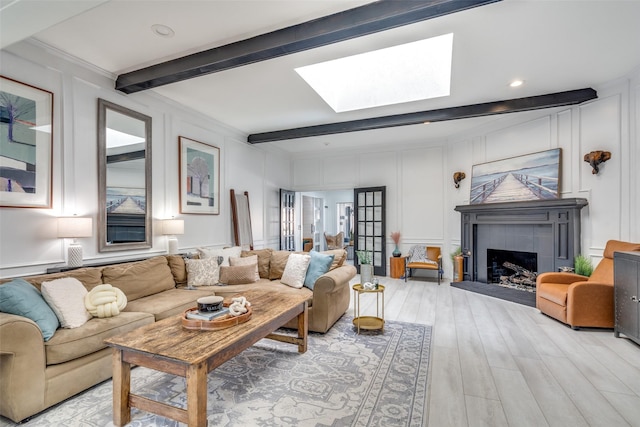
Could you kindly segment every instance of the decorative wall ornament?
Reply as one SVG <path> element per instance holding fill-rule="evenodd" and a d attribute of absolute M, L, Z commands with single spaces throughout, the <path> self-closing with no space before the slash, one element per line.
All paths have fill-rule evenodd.
<path fill-rule="evenodd" d="M 50 208 L 52 204 L 52 157 L 53 93 L 0 75 L 0 110 L 1 114 L 0 127 L 0 156 L 6 160 L 0 170 L 0 206 Z"/>
<path fill-rule="evenodd" d="M 466 174 L 464 172 L 458 171 L 453 174 L 453 179 L 455 187 L 455 188 L 459 188 L 460 186 L 460 184 L 459 184 L 462 180 L 466 178 Z"/>
<path fill-rule="evenodd" d="M 592 174 L 599 174 L 599 165 L 605 162 L 611 158 L 611 153 L 607 151 L 596 150 L 598 151 L 592 151 L 584 155 L 584 161 L 590 164 L 593 169 Z"/>

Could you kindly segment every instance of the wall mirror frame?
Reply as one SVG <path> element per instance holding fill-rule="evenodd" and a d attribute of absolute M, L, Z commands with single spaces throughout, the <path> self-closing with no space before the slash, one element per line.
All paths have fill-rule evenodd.
<path fill-rule="evenodd" d="M 152 158 L 151 117 L 102 99 L 98 99 L 98 188 L 99 206 L 98 227 L 99 251 L 104 252 L 152 248 Z"/>

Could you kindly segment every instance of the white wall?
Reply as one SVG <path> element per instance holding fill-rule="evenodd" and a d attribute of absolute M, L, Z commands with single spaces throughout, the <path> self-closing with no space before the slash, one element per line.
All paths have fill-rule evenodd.
<path fill-rule="evenodd" d="M 638 166 L 640 162 L 640 72 L 636 71 L 628 78 L 595 88 L 598 92 L 598 99 L 575 107 L 502 116 L 481 129 L 446 140 L 403 145 L 394 140 L 389 149 L 366 152 L 346 151 L 340 156 L 342 163 L 349 166 L 338 172 L 335 154 L 311 153 L 299 154 L 293 157 L 293 187 L 297 191 L 385 185 L 387 189 L 387 231 L 399 230 L 402 234 L 400 249 L 406 253 L 412 244 L 423 243 L 443 246 L 446 276 L 452 276 L 449 255 L 460 243 L 460 218 L 454 206 L 468 204 L 472 165 L 559 147 L 562 151 L 561 190 L 562 198 L 585 197 L 590 203 L 582 212 L 582 252 L 592 257 L 597 264 L 608 239 L 615 239 L 640 242 L 640 174 Z M 604 150 L 612 152 L 612 158 L 601 166 L 599 175 L 592 175 L 590 164 L 583 162 L 583 155 L 593 150 Z M 454 188 L 452 174 L 462 170 L 467 176 L 458 189 Z M 393 243 L 387 238 L 387 254 L 393 250 Z"/>
<path fill-rule="evenodd" d="M 190 250 L 202 245 L 213 246 L 230 245 L 233 241 L 228 190 L 249 191 L 254 247 L 279 247 L 279 188 L 290 188 L 290 157 L 265 145 L 253 146 L 244 143 L 246 136 L 216 121 L 150 93 L 125 95 L 113 90 L 115 77 L 30 43 L 21 43 L 0 52 L 0 74 L 54 92 L 53 145 L 53 207 L 49 209 L 0 208 L 0 278 L 45 272 L 46 268 L 65 264 L 66 242 L 55 237 L 56 217 L 75 214 L 94 217 L 94 237 L 80 239 L 84 252 L 85 263 L 142 257 L 167 252 L 166 238 L 160 234 L 159 220 L 174 216 L 185 220 L 185 235 L 178 237 L 180 250 Z M 153 248 L 145 250 L 99 253 L 97 237 L 98 197 L 97 164 L 97 98 L 102 98 L 152 117 L 153 211 L 154 225 Z M 219 215 L 187 215 L 179 213 L 178 176 L 178 136 L 182 136 L 219 147 L 221 151 L 221 173 L 220 180 L 221 209 Z"/>

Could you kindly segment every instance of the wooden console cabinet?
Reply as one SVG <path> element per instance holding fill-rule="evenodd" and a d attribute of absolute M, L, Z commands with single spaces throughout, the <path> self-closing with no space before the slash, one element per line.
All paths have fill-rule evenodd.
<path fill-rule="evenodd" d="M 614 284 L 615 306 L 615 318 L 614 333 L 615 337 L 619 337 L 621 333 L 638 344 L 640 344 L 640 252 L 614 252 Z"/>

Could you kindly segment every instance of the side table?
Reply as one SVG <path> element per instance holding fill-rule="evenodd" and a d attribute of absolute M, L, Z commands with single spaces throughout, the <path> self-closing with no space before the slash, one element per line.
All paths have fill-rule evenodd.
<path fill-rule="evenodd" d="M 353 323 L 357 328 L 357 333 L 360 334 L 360 329 L 371 330 L 375 330 L 379 329 L 383 332 L 384 328 L 384 293 L 385 287 L 382 285 L 378 285 L 377 289 L 366 289 L 360 284 L 355 284 L 352 288 L 354 292 L 354 316 Z M 360 295 L 369 293 L 376 293 L 376 316 L 360 316 Z"/>
<path fill-rule="evenodd" d="M 403 278 L 406 272 L 406 257 L 390 257 L 390 277 L 397 279 Z"/>

